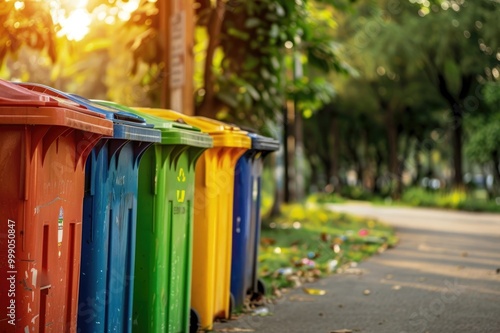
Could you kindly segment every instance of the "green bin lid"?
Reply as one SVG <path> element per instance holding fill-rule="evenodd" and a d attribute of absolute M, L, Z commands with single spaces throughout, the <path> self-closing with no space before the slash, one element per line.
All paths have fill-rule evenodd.
<path fill-rule="evenodd" d="M 93 100 L 93 102 L 103 105 L 115 108 L 138 115 L 145 119 L 149 123 L 154 125 L 154 128 L 161 131 L 161 144 L 178 145 L 187 145 L 195 147 L 208 148 L 213 147 L 213 139 L 206 133 L 202 132 L 199 128 L 177 121 L 169 121 L 162 118 L 147 114 L 134 109 L 114 102 L 99 100 Z"/>

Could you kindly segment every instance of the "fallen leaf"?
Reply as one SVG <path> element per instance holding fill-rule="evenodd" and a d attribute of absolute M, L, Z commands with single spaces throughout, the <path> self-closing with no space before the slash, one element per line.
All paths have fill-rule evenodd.
<path fill-rule="evenodd" d="M 394 290 L 400 290 L 401 288 L 401 286 L 399 285 L 395 285 L 391 288 Z"/>
<path fill-rule="evenodd" d="M 462 257 L 467 257 L 468 255 L 468 253 L 466 252 L 462 252 Z"/>
<path fill-rule="evenodd" d="M 370 295 L 371 293 L 372 292 L 368 289 L 365 289 L 363 292 L 364 295 Z"/>
<path fill-rule="evenodd" d="M 341 330 L 336 330 L 329 332 L 332 333 L 351 333 L 354 331 L 347 329 L 339 329 Z"/>
<path fill-rule="evenodd" d="M 326 294 L 326 290 L 320 289 L 303 288 L 303 291 L 308 294 L 313 295 L 319 295 L 321 296 Z"/>
<path fill-rule="evenodd" d="M 386 244 L 384 244 L 378 248 L 377 252 L 381 254 L 381 253 L 385 252 L 388 248 L 388 245 Z"/>
<path fill-rule="evenodd" d="M 289 281 L 293 283 L 295 287 L 300 287 L 302 284 L 301 280 L 300 282 L 300 277 L 298 276 L 292 276 L 294 275 L 287 277 L 287 281 Z"/>
<path fill-rule="evenodd" d="M 261 244 L 265 246 L 266 245 L 274 245 L 276 242 L 276 240 L 272 238 L 265 237 L 261 237 Z"/>

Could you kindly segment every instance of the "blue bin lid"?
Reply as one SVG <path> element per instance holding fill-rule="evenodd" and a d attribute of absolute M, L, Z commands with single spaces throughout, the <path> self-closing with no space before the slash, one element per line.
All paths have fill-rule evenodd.
<path fill-rule="evenodd" d="M 154 125 L 147 123 L 145 119 L 135 114 L 124 111 L 113 107 L 101 105 L 83 97 L 73 94 L 63 92 L 51 87 L 35 83 L 16 83 L 24 88 L 48 95 L 56 100 L 60 100 L 66 104 L 70 102 L 75 103 L 75 106 L 79 106 L 104 115 L 108 119 L 113 121 L 114 125 L 114 129 L 113 138 L 118 139 L 124 139 L 136 141 L 155 142 L 160 142 L 161 138 L 161 133 L 154 129 Z"/>
<path fill-rule="evenodd" d="M 252 142 L 252 149 L 254 150 L 265 151 L 275 151 L 279 150 L 280 146 L 280 145 L 279 141 L 273 138 L 267 137 L 254 133 L 250 133 L 247 135 L 251 138 Z"/>

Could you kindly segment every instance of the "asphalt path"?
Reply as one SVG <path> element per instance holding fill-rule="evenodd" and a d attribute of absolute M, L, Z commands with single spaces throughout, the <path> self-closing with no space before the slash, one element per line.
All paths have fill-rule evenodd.
<path fill-rule="evenodd" d="M 242 315 L 236 320 L 215 324 L 217 332 L 261 332 L 265 333 L 290 332 L 312 332 L 431 333 L 485 332 L 500 333 L 500 215 L 426 209 L 374 206 L 367 204 L 329 204 L 332 210 L 373 218 L 395 226 L 400 238 L 399 244 L 394 248 L 372 257 L 355 267 L 307 285 L 307 287 L 324 290 L 325 295 L 311 295 L 298 288 L 287 293 L 274 304 L 270 304 L 267 309 L 271 315 L 265 316 Z"/>

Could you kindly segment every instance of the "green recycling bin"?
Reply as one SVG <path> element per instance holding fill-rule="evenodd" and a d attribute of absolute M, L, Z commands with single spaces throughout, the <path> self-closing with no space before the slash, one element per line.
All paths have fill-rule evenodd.
<path fill-rule="evenodd" d="M 193 214 L 195 171 L 196 162 L 205 149 L 212 147 L 213 141 L 211 137 L 197 128 L 181 122 L 170 121 L 118 105 L 106 103 L 142 117 L 162 132 L 162 139 L 145 152 L 139 165 L 138 203 L 135 276 L 132 327 L 133 332 L 189 332 L 190 317 L 193 223 Z"/>

